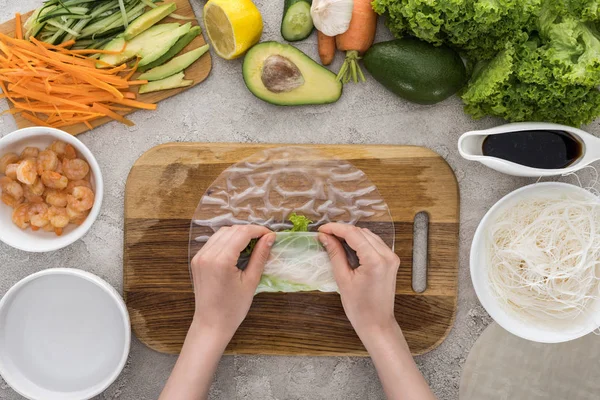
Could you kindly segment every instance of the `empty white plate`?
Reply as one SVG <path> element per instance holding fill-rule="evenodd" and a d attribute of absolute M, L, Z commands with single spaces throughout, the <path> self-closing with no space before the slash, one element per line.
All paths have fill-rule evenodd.
<path fill-rule="evenodd" d="M 126 362 L 130 345 L 130 324 L 126 306 L 118 293 L 107 282 L 92 274 L 77 269 L 60 268 L 45 270 L 26 277 L 11 288 L 0 301 L 0 373 L 6 382 L 18 393 L 32 400 L 79 400 L 90 399 L 103 391 L 118 377 Z"/>

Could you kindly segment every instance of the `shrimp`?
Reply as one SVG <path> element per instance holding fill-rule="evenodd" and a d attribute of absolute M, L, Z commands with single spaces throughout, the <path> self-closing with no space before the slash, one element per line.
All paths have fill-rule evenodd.
<path fill-rule="evenodd" d="M 59 207 L 66 207 L 67 203 L 67 192 L 64 190 L 49 189 L 45 194 L 45 199 L 46 203 L 52 206 Z"/>
<path fill-rule="evenodd" d="M 28 185 L 33 184 L 37 178 L 36 163 L 35 159 L 27 159 L 20 162 L 17 168 L 17 179 L 21 182 Z"/>
<path fill-rule="evenodd" d="M 6 193 L 2 193 L 1 198 L 2 202 L 12 208 L 15 208 L 22 203 L 22 198 L 20 199 L 16 199 L 12 196 Z"/>
<path fill-rule="evenodd" d="M 43 203 L 44 201 L 43 197 L 40 195 L 35 194 L 32 189 L 32 185 L 24 185 L 23 188 L 23 194 L 26 201 L 30 203 Z"/>
<path fill-rule="evenodd" d="M 42 182 L 41 183 L 41 179 L 38 178 L 32 185 L 29 185 L 31 189 L 32 193 L 33 193 L 40 196 L 44 194 L 45 188 Z"/>
<path fill-rule="evenodd" d="M 62 164 L 62 168 L 65 176 L 70 180 L 83 180 L 86 176 L 90 170 L 89 166 L 87 162 L 81 159 L 76 158 L 71 160 L 64 158 Z"/>
<path fill-rule="evenodd" d="M 19 160 L 19 156 L 15 153 L 10 152 L 12 153 L 7 153 L 1 157 L 0 158 L 0 174 L 4 174 L 6 173 L 6 169 L 9 164 L 13 164 L 18 162 Z"/>
<path fill-rule="evenodd" d="M 67 206 L 66 209 L 70 219 L 70 222 L 77 225 L 81 225 L 85 220 L 89 214 L 90 211 L 79 212 L 75 210 L 74 211 L 71 207 Z"/>
<path fill-rule="evenodd" d="M 17 163 L 13 163 L 15 164 L 10 164 L 6 167 L 5 174 L 7 176 L 14 180 L 17 180 L 17 169 L 19 164 Z"/>
<path fill-rule="evenodd" d="M 30 203 L 29 206 L 28 214 L 32 228 L 40 228 L 49 223 L 49 217 L 48 213 L 49 209 L 48 205 L 44 203 Z"/>
<path fill-rule="evenodd" d="M 29 204 L 21 204 L 15 208 L 12 215 L 12 219 L 13 223 L 23 230 L 29 227 L 30 218 L 29 215 Z"/>
<path fill-rule="evenodd" d="M 56 228 L 63 228 L 67 226 L 70 222 L 70 218 L 65 207 L 59 207 L 51 206 L 48 210 L 48 219 L 51 225 Z"/>
<path fill-rule="evenodd" d="M 54 171 L 55 172 L 56 172 L 62 175 L 64 175 L 62 166 L 62 162 L 59 160 L 58 164 L 57 162 L 57 166 Z"/>
<path fill-rule="evenodd" d="M 68 179 L 64 176 L 56 172 L 52 171 L 44 171 L 41 176 L 42 183 L 47 187 L 53 189 L 57 189 L 61 190 L 65 188 L 68 184 Z"/>
<path fill-rule="evenodd" d="M 37 160 L 37 172 L 40 176 L 45 170 L 55 171 L 59 163 L 58 157 L 56 153 L 49 149 L 47 149 L 39 153 Z"/>
<path fill-rule="evenodd" d="M 26 147 L 21 153 L 20 158 L 23 160 L 30 158 L 37 158 L 39 153 L 39 149 L 35 147 Z"/>
<path fill-rule="evenodd" d="M 23 189 L 21 185 L 17 182 L 8 177 L 0 178 L 0 188 L 3 194 L 6 194 L 12 197 L 16 200 L 20 200 L 23 196 Z"/>
<path fill-rule="evenodd" d="M 80 212 L 86 211 L 92 208 L 94 202 L 95 196 L 92 190 L 86 187 L 75 187 L 72 194 L 68 195 L 68 205 L 72 210 Z"/>
<path fill-rule="evenodd" d="M 50 145 L 49 149 L 55 152 L 59 159 L 75 159 L 77 156 L 75 148 L 71 145 L 61 141 L 55 141 Z"/>
<path fill-rule="evenodd" d="M 67 194 L 72 194 L 75 187 L 80 186 L 86 187 L 90 189 L 92 189 L 91 185 L 88 181 L 84 180 L 77 180 L 73 181 L 69 181 L 69 182 L 65 190 Z"/>

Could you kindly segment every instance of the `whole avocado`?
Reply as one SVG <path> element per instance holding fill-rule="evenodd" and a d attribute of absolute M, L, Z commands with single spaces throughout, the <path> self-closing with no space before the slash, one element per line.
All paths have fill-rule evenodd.
<path fill-rule="evenodd" d="M 414 38 L 409 37 L 385 42 L 376 43 L 366 52 L 363 59 L 364 65 L 371 75 L 389 90 L 401 97 L 415 103 L 424 104 L 435 104 L 451 96 L 464 86 L 467 80 L 467 74 L 463 61 L 457 52 L 446 46 L 436 46 Z"/>

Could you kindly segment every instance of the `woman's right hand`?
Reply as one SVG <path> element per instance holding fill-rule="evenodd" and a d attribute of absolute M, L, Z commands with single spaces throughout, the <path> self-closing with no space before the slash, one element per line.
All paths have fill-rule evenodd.
<path fill-rule="evenodd" d="M 389 330 L 397 326 L 394 314 L 394 306 L 396 282 L 396 277 L 400 261 L 397 255 L 385 244 L 381 238 L 367 229 L 339 223 L 331 223 L 319 227 L 320 234 L 319 239 L 327 250 L 332 263 L 334 277 L 338 285 L 345 313 L 359 336 Z M 360 264 L 355 270 L 351 268 L 341 243 L 337 238 L 343 239 L 357 254 Z"/>

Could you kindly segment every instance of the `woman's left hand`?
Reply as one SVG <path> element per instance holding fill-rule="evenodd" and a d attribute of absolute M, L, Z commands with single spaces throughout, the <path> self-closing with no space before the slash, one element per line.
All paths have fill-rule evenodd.
<path fill-rule="evenodd" d="M 247 315 L 271 248 L 275 240 L 275 234 L 265 227 L 254 225 L 223 227 L 214 234 L 204 246 L 194 257 L 191 262 L 196 304 L 195 309 L 194 322 L 218 335 L 230 339 Z M 236 265 L 241 252 L 245 249 L 251 240 L 260 238 L 253 250 L 248 266 L 242 271 Z"/>

